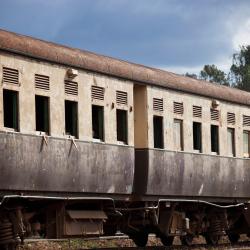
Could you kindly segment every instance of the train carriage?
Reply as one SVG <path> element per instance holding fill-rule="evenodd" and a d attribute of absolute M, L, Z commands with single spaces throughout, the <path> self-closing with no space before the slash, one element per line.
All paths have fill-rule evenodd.
<path fill-rule="evenodd" d="M 71 48 L 1 30 L 0 35 L 0 180 L 0 244 L 8 249 L 15 248 L 17 240 L 35 236 L 50 238 L 75 237 L 105 234 L 112 235 L 119 230 L 129 235 L 138 246 L 146 245 L 148 233 L 155 233 L 162 241 L 163 245 L 171 245 L 174 236 L 180 236 L 183 244 L 191 244 L 193 237 L 203 234 L 209 243 L 217 243 L 221 235 L 228 234 L 230 241 L 237 241 L 241 233 L 250 233 L 248 205 L 250 182 L 249 142 L 250 120 L 250 93 L 177 75 L 172 73 L 99 55 L 89 52 Z"/>

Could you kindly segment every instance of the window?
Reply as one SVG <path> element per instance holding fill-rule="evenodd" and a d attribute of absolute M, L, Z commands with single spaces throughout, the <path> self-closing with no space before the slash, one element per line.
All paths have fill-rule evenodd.
<path fill-rule="evenodd" d="M 195 122 L 193 122 L 193 148 L 195 151 L 202 152 L 202 136 L 201 123 Z"/>
<path fill-rule="evenodd" d="M 211 152 L 217 154 L 219 154 L 219 130 L 218 126 L 214 125 L 211 125 Z"/>
<path fill-rule="evenodd" d="M 235 142 L 234 144 L 235 139 L 234 132 L 234 128 L 227 128 L 227 139 L 228 155 L 231 156 L 235 156 Z"/>
<path fill-rule="evenodd" d="M 14 91 L 7 90 L 3 90 L 3 99 L 4 117 L 4 127 L 11 128 L 15 130 L 18 130 L 18 92 Z"/>
<path fill-rule="evenodd" d="M 78 136 L 78 124 L 78 107 L 77 102 L 71 101 L 66 100 L 65 103 L 65 124 L 66 134 L 69 135 L 73 136 L 77 138 Z"/>
<path fill-rule="evenodd" d="M 163 135 L 163 118 L 160 116 L 153 116 L 153 121 L 154 137 L 154 148 L 164 148 Z"/>
<path fill-rule="evenodd" d="M 122 142 L 125 144 L 127 144 L 127 112 L 126 110 L 121 110 L 117 109 L 116 111 L 117 125 L 117 141 Z"/>
<path fill-rule="evenodd" d="M 103 141 L 104 141 L 104 110 L 103 106 L 92 105 L 92 124 L 93 138 L 96 139 Z"/>
<path fill-rule="evenodd" d="M 40 131 L 45 132 L 48 134 L 49 134 L 49 98 L 47 97 L 35 95 L 35 103 L 36 121 L 36 131 Z"/>
<path fill-rule="evenodd" d="M 183 124 L 182 120 L 176 119 L 174 119 L 174 144 L 175 150 L 182 151 L 183 149 Z"/>
<path fill-rule="evenodd" d="M 249 159 L 250 145 L 250 139 L 249 135 L 250 137 L 250 132 L 248 131 L 243 131 L 243 147 L 244 157 L 248 157 Z"/>

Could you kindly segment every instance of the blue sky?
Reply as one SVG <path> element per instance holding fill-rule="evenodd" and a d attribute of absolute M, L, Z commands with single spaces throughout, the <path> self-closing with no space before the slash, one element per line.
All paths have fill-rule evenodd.
<path fill-rule="evenodd" d="M 181 74 L 187 72 L 198 73 L 204 64 L 215 64 L 223 70 L 228 70 L 231 62 L 231 56 L 241 45 L 250 44 L 250 0 L 244 0 L 127 0 L 1 0 L 0 11 L 0 28 L 58 43 L 87 50 L 137 63 L 169 70 Z"/>

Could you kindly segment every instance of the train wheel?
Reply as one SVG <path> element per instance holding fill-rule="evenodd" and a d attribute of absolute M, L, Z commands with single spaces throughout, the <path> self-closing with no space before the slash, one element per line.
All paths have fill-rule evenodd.
<path fill-rule="evenodd" d="M 136 233 L 130 236 L 130 237 L 133 241 L 138 247 L 145 247 L 147 245 L 148 237 L 148 233 L 142 232 L 138 232 L 140 233 Z"/>
<path fill-rule="evenodd" d="M 205 237 L 207 244 L 212 245 L 217 245 L 220 238 L 220 236 L 215 234 L 206 234 Z"/>
<path fill-rule="evenodd" d="M 181 236 L 180 241 L 181 239 L 182 245 L 188 246 L 191 246 L 192 244 L 192 243 L 194 236 L 192 234 L 188 234 L 184 236 Z"/>
<path fill-rule="evenodd" d="M 231 243 L 237 243 L 240 237 L 240 235 L 236 233 L 228 233 L 228 239 L 229 239 Z"/>
<path fill-rule="evenodd" d="M 173 236 L 169 236 L 161 235 L 160 237 L 161 241 L 164 246 L 171 246 L 173 243 L 174 237 Z"/>

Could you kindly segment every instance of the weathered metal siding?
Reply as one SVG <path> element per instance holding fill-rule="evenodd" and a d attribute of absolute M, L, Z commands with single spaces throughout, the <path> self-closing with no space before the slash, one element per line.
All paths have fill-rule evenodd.
<path fill-rule="evenodd" d="M 135 192 L 147 195 L 174 196 L 210 197 L 241 198 L 250 198 L 250 160 L 200 154 L 196 154 L 159 150 L 137 149 L 136 153 Z M 140 159 L 148 159 L 148 165 L 146 160 L 142 161 Z M 140 176 L 145 176 L 147 177 L 140 179 Z"/>
<path fill-rule="evenodd" d="M 71 140 L 49 138 L 47 147 L 42 137 L 9 133 L 0 133 L 0 190 L 38 191 L 61 192 L 105 193 L 110 194 L 127 194 L 131 193 L 132 189 L 134 170 L 134 149 L 130 147 L 76 141 L 78 151 Z"/>

